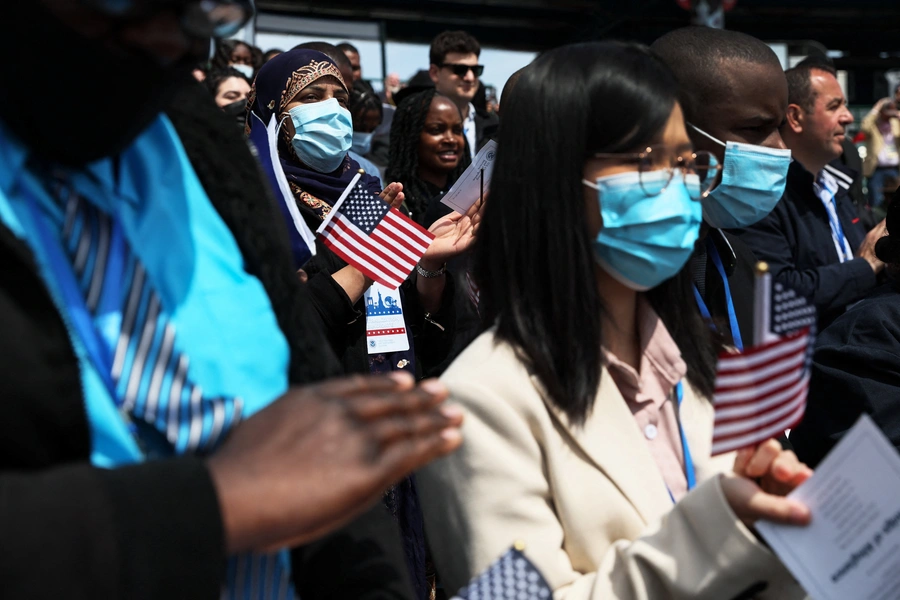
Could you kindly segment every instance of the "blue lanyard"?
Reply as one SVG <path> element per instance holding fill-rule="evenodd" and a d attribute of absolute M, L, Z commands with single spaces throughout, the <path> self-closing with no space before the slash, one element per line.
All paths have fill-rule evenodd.
<path fill-rule="evenodd" d="M 696 477 L 695 470 L 686 435 L 683 428 L 680 416 L 680 410 L 683 399 L 683 383 L 679 382 L 676 387 L 677 406 L 678 422 L 685 466 L 685 472 L 687 483 L 687 488 L 689 492 L 696 487 Z M 674 504 L 676 502 L 671 490 L 669 490 L 670 497 Z"/>
<path fill-rule="evenodd" d="M 70 262 L 66 257 L 59 239 L 53 235 L 38 205 L 37 201 L 29 191 L 25 190 L 32 219 L 52 272 L 58 286 L 70 320 L 96 369 L 107 388 L 113 401 L 119 404 L 115 385 L 112 379 L 112 355 L 110 346 L 101 338 L 90 312 L 86 305 Z M 102 293 L 98 307 L 98 315 L 116 315 L 120 309 L 117 295 L 121 293 L 121 282 L 124 271 L 125 251 L 124 237 L 118 222 L 114 221 Z"/>
<path fill-rule="evenodd" d="M 733 342 L 738 351 L 743 351 L 743 345 L 740 331 L 734 307 L 732 295 L 725 270 L 719 254 L 714 244 L 708 236 L 706 241 L 707 251 L 711 257 L 716 268 L 722 280 L 726 299 L 726 304 L 732 337 Z M 712 318 L 709 309 L 702 298 L 695 284 L 693 288 L 695 299 L 702 316 L 712 324 Z"/>

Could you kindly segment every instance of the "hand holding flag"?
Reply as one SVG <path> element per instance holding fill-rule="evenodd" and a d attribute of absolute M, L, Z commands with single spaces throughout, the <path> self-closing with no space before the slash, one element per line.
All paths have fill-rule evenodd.
<path fill-rule="evenodd" d="M 359 182 L 361 177 L 357 174 L 317 231 L 325 245 L 349 264 L 358 269 L 371 279 L 392 289 L 398 288 L 411 272 L 430 246 L 435 236 L 417 224 L 382 199 L 365 189 Z"/>

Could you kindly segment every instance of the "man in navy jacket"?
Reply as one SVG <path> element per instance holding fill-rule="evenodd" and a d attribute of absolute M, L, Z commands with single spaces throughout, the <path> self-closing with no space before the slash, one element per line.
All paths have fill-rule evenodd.
<path fill-rule="evenodd" d="M 760 222 L 736 233 L 750 246 L 758 258 L 767 262 L 775 279 L 812 299 L 819 312 L 819 329 L 823 328 L 846 310 L 847 306 L 865 297 L 876 285 L 878 275 L 885 266 L 874 254 L 874 243 L 885 234 L 883 221 L 867 235 L 848 193 L 849 185 L 857 174 L 845 167 L 829 163 L 841 155 L 846 126 L 853 121 L 833 68 L 819 63 L 799 65 L 788 71 L 789 105 L 781 133 L 794 158 L 788 174 L 785 195 L 772 212 Z"/>

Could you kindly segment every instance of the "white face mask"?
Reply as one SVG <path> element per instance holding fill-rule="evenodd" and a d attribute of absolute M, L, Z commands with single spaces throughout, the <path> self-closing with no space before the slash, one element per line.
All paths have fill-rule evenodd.
<path fill-rule="evenodd" d="M 254 69 L 252 66 L 243 64 L 233 64 L 229 66 L 238 71 L 248 79 L 252 79 L 254 73 Z"/>

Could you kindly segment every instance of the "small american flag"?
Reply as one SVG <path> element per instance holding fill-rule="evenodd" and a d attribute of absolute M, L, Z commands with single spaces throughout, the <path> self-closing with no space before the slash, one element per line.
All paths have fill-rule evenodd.
<path fill-rule="evenodd" d="M 432 234 L 367 190 L 360 183 L 357 175 L 317 231 L 325 245 L 345 261 L 375 281 L 392 289 L 398 288 L 412 271 L 434 238 Z"/>
<path fill-rule="evenodd" d="M 815 308 L 804 298 L 779 283 L 771 284 L 767 273 L 757 280 L 757 320 L 762 317 L 762 324 L 757 329 L 757 338 L 763 341 L 739 354 L 723 353 L 719 358 L 714 397 L 715 415 L 712 456 L 752 446 L 779 435 L 799 423 L 805 412 L 816 318 Z"/>
<path fill-rule="evenodd" d="M 536 600 L 552 600 L 552 591 L 542 575 L 520 550 L 512 548 L 456 594 L 451 600 L 500 600 L 511 599 Z"/>

